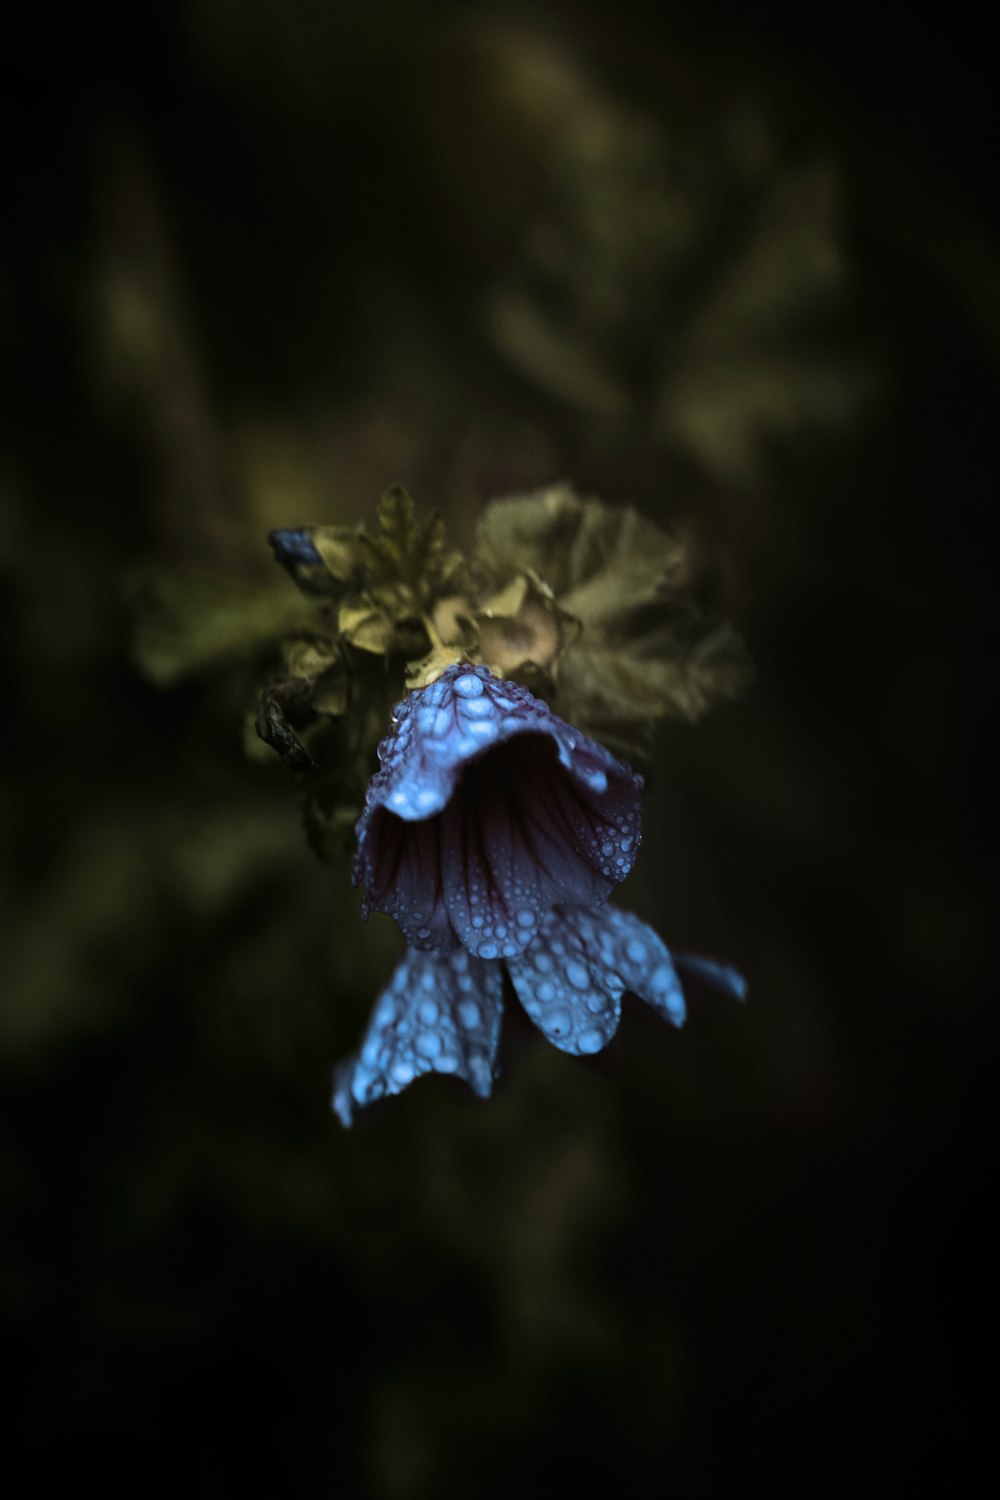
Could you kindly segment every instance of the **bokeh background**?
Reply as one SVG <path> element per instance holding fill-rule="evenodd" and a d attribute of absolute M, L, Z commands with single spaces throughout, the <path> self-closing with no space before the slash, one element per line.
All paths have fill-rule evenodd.
<path fill-rule="evenodd" d="M 140 14 L 91 6 L 19 55 L 38 64 L 2 190 L 0 489 L 4 728 L 0 1309 L 16 1393 L 6 1401 L 5 1467 L 17 1495 L 58 1493 L 89 1471 L 112 1487 L 178 1481 L 194 1492 L 332 1493 L 395 1500 L 605 1490 L 699 1496 L 962 1471 L 984 1416 L 965 1342 L 983 1320 L 982 1139 L 988 1113 L 985 740 L 999 308 L 989 69 L 953 12 L 932 36 L 829 9 L 783 24 L 721 6 L 273 3 L 205 0 Z M 350 1134 L 327 1111 L 330 1064 L 353 1046 L 399 946 L 387 920 L 363 927 L 345 867 L 321 865 L 305 846 L 294 776 L 243 752 L 250 674 L 239 639 L 191 672 L 136 647 L 151 577 L 198 603 L 271 580 L 268 528 L 370 518 L 381 489 L 400 480 L 465 543 L 487 498 L 561 479 L 683 531 L 702 596 L 742 630 L 757 665 L 751 693 L 696 725 L 662 729 L 629 904 L 674 944 L 738 962 L 751 981 L 745 1009 L 701 993 L 681 1034 L 632 1009 L 608 1055 L 586 1063 L 561 1056 L 510 1014 L 497 1097 L 483 1105 L 443 1081 L 422 1083 Z"/>

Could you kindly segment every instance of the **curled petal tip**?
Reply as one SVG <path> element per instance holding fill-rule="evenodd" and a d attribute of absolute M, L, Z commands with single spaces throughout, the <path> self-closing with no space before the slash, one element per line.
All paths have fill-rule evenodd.
<path fill-rule="evenodd" d="M 449 954 L 408 951 L 378 999 L 359 1051 L 339 1065 L 334 1072 L 332 1106 L 342 1123 L 349 1128 L 358 1110 L 382 1098 L 400 1092 L 421 1075 L 434 1072 L 462 1077 L 479 1097 L 489 1097 L 494 1080 L 502 1009 L 502 973 L 499 965 L 490 965 L 458 948 Z"/>
<path fill-rule="evenodd" d="M 679 967 L 740 1003 L 746 1002 L 748 990 L 747 981 L 740 971 L 733 966 L 698 955 L 685 953 L 676 955 L 676 961 Z"/>

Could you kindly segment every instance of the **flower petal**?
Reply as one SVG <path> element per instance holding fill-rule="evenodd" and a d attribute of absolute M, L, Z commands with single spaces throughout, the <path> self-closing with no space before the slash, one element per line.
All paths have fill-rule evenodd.
<path fill-rule="evenodd" d="M 699 955 L 684 953 L 679 953 L 674 956 L 677 967 L 719 990 L 739 1002 L 746 1000 L 747 982 L 743 975 L 734 967 Z"/>
<path fill-rule="evenodd" d="M 514 957 L 531 942 L 544 915 L 555 904 L 592 905 L 605 899 L 613 884 L 589 862 L 584 852 L 596 820 L 577 789 L 566 777 L 546 737 L 526 734 L 469 766 L 441 819 L 441 877 L 450 921 L 462 944 L 483 958 Z"/>
<path fill-rule="evenodd" d="M 371 780 L 359 824 L 353 879 L 364 887 L 364 913 L 386 911 L 398 921 L 411 947 L 444 948 L 442 892 L 451 926 L 470 951 L 485 957 L 513 956 L 532 941 L 538 922 L 555 903 L 590 905 L 602 900 L 629 873 L 639 844 L 641 778 L 609 752 L 562 721 L 522 686 L 493 678 L 486 667 L 452 666 L 435 682 L 396 705 L 393 731 L 379 746 L 381 769 Z"/>
<path fill-rule="evenodd" d="M 617 1030 L 623 991 L 633 991 L 675 1025 L 682 1024 L 686 1015 L 683 995 L 669 951 L 654 931 L 633 915 L 605 905 L 596 909 L 568 907 L 554 909 L 533 945 L 517 959 L 508 960 L 507 969 L 524 1008 L 549 1041 L 562 1050 L 578 1055 L 601 1051 Z"/>
<path fill-rule="evenodd" d="M 462 1076 L 480 1097 L 489 1097 L 494 1079 L 502 1009 L 502 966 L 483 962 L 460 948 L 446 955 L 408 951 L 377 1001 L 359 1052 L 338 1065 L 335 1072 L 332 1105 L 345 1127 L 352 1125 L 355 1109 L 402 1090 L 417 1077 L 431 1071 Z"/>
<path fill-rule="evenodd" d="M 435 818 L 409 824 L 391 817 L 380 831 L 379 856 L 366 892 L 365 915 L 370 907 L 389 915 L 397 922 L 409 946 L 417 949 L 446 952 L 458 945 L 445 902 L 441 875 L 440 820 Z"/>

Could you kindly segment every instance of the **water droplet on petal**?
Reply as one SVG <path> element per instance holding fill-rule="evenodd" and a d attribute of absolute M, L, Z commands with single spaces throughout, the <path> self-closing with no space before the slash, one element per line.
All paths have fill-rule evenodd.
<path fill-rule="evenodd" d="M 668 964 L 661 964 L 654 972 L 649 981 L 650 989 L 657 994 L 664 994 L 672 990 L 676 983 L 673 969 Z"/>
<path fill-rule="evenodd" d="M 481 1023 L 481 1012 L 479 1007 L 474 1001 L 463 1001 L 458 1008 L 458 1018 L 463 1027 L 470 1030 L 478 1027 Z"/>
<path fill-rule="evenodd" d="M 577 1045 L 581 1053 L 592 1054 L 601 1050 L 604 1040 L 600 1032 L 595 1029 L 591 1029 L 582 1033 L 577 1039 Z"/>
<path fill-rule="evenodd" d="M 467 699 L 479 697 L 484 694 L 484 685 L 481 679 L 474 674 L 468 673 L 457 678 L 452 687 L 457 696 Z"/>

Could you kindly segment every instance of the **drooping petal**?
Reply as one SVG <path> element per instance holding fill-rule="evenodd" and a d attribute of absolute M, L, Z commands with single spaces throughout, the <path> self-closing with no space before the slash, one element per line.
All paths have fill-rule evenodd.
<path fill-rule="evenodd" d="M 632 914 L 606 905 L 592 909 L 577 907 L 557 908 L 549 915 L 531 948 L 506 964 L 515 989 L 528 1015 L 556 1047 L 576 1055 L 599 1052 L 613 1037 L 620 1019 L 621 997 L 626 990 L 635 993 L 676 1026 L 685 1020 L 684 998 L 671 955 L 655 931 Z"/>
<path fill-rule="evenodd" d="M 581 908 L 567 908 L 554 911 L 534 943 L 516 959 L 508 960 L 507 967 L 522 1007 L 549 1041 L 562 1050 L 575 1055 L 589 1055 L 603 1050 L 615 1033 L 619 1023 L 624 986 L 612 970 L 602 963 L 585 925 L 582 931 L 574 918 Z"/>
<path fill-rule="evenodd" d="M 381 768 L 371 781 L 359 825 L 353 878 L 364 890 L 364 915 L 376 909 L 394 916 L 412 947 L 444 949 L 442 898 L 452 930 L 470 951 L 484 957 L 513 957 L 532 941 L 539 922 L 555 904 L 591 905 L 602 900 L 631 869 L 639 843 L 641 778 L 621 761 L 563 721 L 522 686 L 494 678 L 485 667 L 455 666 L 395 707 L 393 731 L 379 747 Z"/>
<path fill-rule="evenodd" d="M 683 971 L 689 973 L 739 1002 L 746 1000 L 747 984 L 745 977 L 734 967 L 699 955 L 678 952 L 675 956 L 675 964 Z"/>
<path fill-rule="evenodd" d="M 487 963 L 459 948 L 445 955 L 409 950 L 376 1003 L 359 1052 L 335 1069 L 332 1105 L 345 1127 L 352 1125 L 355 1109 L 401 1091 L 419 1075 L 432 1071 L 462 1077 L 479 1097 L 488 1097 L 493 1085 L 502 1011 L 502 966 Z"/>

